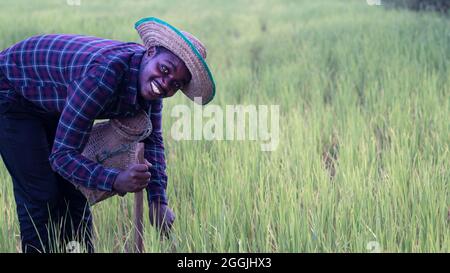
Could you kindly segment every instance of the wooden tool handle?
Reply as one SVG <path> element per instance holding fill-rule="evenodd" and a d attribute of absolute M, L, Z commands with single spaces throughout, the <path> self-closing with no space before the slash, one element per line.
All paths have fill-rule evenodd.
<path fill-rule="evenodd" d="M 143 191 L 135 192 L 134 199 L 134 213 L 135 235 L 134 234 L 136 249 L 137 253 L 141 253 L 144 251 L 143 238 L 143 231 L 144 227 L 143 218 Z M 144 143 L 138 143 L 136 149 L 136 162 L 140 164 L 145 164 L 144 151 Z"/>

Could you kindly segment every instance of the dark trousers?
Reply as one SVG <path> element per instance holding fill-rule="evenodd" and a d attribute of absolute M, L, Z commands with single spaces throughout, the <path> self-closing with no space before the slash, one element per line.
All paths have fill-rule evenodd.
<path fill-rule="evenodd" d="M 90 209 L 84 196 L 70 183 L 52 170 L 48 159 L 52 148 L 58 122 L 58 115 L 46 113 L 33 105 L 29 102 L 22 99 L 16 102 L 0 101 L 0 154 L 13 182 L 14 195 L 17 207 L 17 212 L 19 221 L 23 252 L 49 252 L 72 251 L 71 249 L 66 250 L 66 244 L 70 242 L 69 247 L 81 244 L 81 250 L 93 251 L 92 240 L 92 221 Z"/>

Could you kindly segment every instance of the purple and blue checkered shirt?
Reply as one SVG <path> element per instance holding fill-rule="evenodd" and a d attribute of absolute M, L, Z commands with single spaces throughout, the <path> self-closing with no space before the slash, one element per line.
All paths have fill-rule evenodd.
<path fill-rule="evenodd" d="M 37 106 L 37 109 L 53 114 L 60 115 L 59 122 L 51 154 L 49 158 L 52 169 L 68 180 L 87 187 L 110 191 L 120 170 L 105 167 L 82 156 L 81 152 L 86 144 L 95 119 L 105 119 L 132 116 L 142 109 L 149 111 L 153 127 L 152 133 L 145 141 L 145 157 L 153 166 L 151 170 L 151 182 L 147 188 L 150 200 L 158 198 L 167 204 L 166 192 L 167 178 L 161 125 L 162 111 L 162 100 L 146 101 L 138 94 L 139 66 L 145 50 L 142 45 L 79 35 L 61 35 L 52 34 L 31 37 L 10 47 L 0 53 L 0 100 L 10 100 L 25 99 Z"/>

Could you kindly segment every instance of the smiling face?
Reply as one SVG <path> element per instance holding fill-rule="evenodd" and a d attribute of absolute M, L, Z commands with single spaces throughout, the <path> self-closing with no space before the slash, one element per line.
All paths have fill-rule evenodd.
<path fill-rule="evenodd" d="M 157 47 L 155 54 L 146 53 L 141 62 L 139 76 L 139 89 L 142 97 L 147 100 L 153 100 L 161 98 L 171 97 L 180 89 L 187 85 L 191 79 L 191 75 L 187 67 L 181 59 L 170 51 L 162 47 Z"/>

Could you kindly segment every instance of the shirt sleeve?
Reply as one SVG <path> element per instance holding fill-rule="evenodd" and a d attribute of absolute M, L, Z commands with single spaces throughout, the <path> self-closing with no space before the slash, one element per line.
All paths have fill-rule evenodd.
<path fill-rule="evenodd" d="M 151 174 L 151 181 L 147 188 L 149 202 L 156 200 L 167 205 L 167 198 L 166 193 L 167 183 L 166 166 L 164 145 L 162 133 L 162 99 L 154 100 L 150 102 L 151 106 L 150 117 L 152 124 L 152 134 L 144 140 L 145 148 L 145 157 L 152 165 L 150 170 Z"/>
<path fill-rule="evenodd" d="M 119 173 L 119 169 L 106 168 L 101 165 L 82 156 L 81 153 L 87 143 L 95 119 L 104 107 L 113 94 L 120 75 L 109 65 L 103 66 L 99 65 L 89 70 L 85 77 L 70 83 L 67 88 L 67 101 L 60 117 L 51 154 L 49 158 L 52 168 L 56 172 L 66 179 L 75 183 L 89 188 L 110 191 L 112 190 L 112 185 Z"/>

